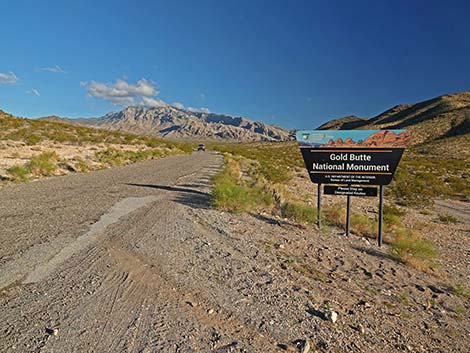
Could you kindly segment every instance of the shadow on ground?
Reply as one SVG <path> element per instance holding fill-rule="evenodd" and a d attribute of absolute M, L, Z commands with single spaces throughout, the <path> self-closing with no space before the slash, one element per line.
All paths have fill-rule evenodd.
<path fill-rule="evenodd" d="M 300 224 L 294 223 L 287 220 L 282 219 L 278 219 L 264 215 L 259 214 L 254 212 L 250 212 L 250 215 L 261 221 L 265 222 L 272 225 L 276 225 L 280 226 L 285 225 L 298 228 L 305 229 L 306 229 L 306 227 Z"/>
<path fill-rule="evenodd" d="M 372 256 L 374 256 L 383 259 L 387 259 L 392 261 L 397 262 L 397 259 L 396 259 L 392 256 L 384 252 L 377 249 L 369 248 L 361 246 L 357 246 L 353 245 L 352 248 L 359 251 L 364 252 Z"/>
<path fill-rule="evenodd" d="M 195 208 L 202 208 L 206 209 L 211 208 L 212 204 L 212 198 L 210 194 L 205 192 L 185 187 L 173 186 L 150 184 L 143 184 L 129 183 L 125 185 L 132 186 L 149 188 L 167 191 L 174 193 L 173 197 L 173 201 L 177 202 L 184 205 Z M 198 185 L 199 187 L 204 185 Z"/>

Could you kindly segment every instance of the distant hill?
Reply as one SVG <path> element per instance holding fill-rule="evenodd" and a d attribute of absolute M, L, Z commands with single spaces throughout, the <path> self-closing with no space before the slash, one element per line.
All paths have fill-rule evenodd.
<path fill-rule="evenodd" d="M 369 119 L 352 116 L 332 120 L 320 126 L 319 129 L 406 129 L 411 131 L 411 140 L 413 144 L 419 144 L 429 142 L 434 142 L 439 143 L 452 137 L 452 141 L 460 141 L 470 143 L 470 96 L 470 92 L 460 92 L 462 93 L 450 94 L 441 96 L 425 101 L 414 104 L 410 104 L 398 105 L 374 117 Z"/>
<path fill-rule="evenodd" d="M 80 119 L 58 119 L 63 122 L 92 126 L 103 129 L 134 133 L 166 138 L 205 139 L 210 139 L 242 141 L 281 141 L 289 139 L 292 134 L 289 130 L 241 117 L 234 117 L 229 115 L 189 111 L 184 109 L 180 109 L 170 105 L 152 108 L 130 106 L 118 112 L 111 112 L 100 118 Z M 57 117 L 47 117 L 42 119 L 58 122 Z"/>

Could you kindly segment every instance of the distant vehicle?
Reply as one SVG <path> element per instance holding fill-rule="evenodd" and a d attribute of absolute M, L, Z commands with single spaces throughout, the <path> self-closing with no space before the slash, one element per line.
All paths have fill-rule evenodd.
<path fill-rule="evenodd" d="M 205 151 L 205 145 L 203 144 L 199 144 L 197 150 L 198 151 Z"/>

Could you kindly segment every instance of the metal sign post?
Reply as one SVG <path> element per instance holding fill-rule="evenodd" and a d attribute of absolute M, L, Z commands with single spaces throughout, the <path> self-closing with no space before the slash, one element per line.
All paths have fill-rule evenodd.
<path fill-rule="evenodd" d="M 378 230 L 378 246 L 381 247 L 382 245 L 382 238 L 383 218 L 383 187 L 384 186 L 380 185 L 379 194 L 379 211 Z"/>
<path fill-rule="evenodd" d="M 346 236 L 349 237 L 350 233 L 350 216 L 351 196 L 349 195 L 347 195 L 347 205 L 346 222 Z"/>
<path fill-rule="evenodd" d="M 319 182 L 317 190 L 317 210 L 318 216 L 317 214 L 318 221 L 317 219 L 318 228 L 321 229 L 321 196 L 322 194 L 321 185 Z"/>

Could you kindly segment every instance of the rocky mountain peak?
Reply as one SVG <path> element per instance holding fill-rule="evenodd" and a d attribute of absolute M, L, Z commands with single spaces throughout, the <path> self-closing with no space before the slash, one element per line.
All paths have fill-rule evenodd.
<path fill-rule="evenodd" d="M 79 123 L 97 126 L 104 129 L 124 131 L 133 133 L 150 135 L 159 137 L 205 139 L 224 139 L 240 141 L 280 141 L 290 139 L 291 131 L 275 126 L 269 125 L 242 117 L 237 117 L 221 114 L 202 112 L 196 112 L 178 108 L 171 105 L 166 104 L 156 107 L 130 106 L 118 112 L 111 112 L 100 118 L 88 120 L 82 119 Z"/>

